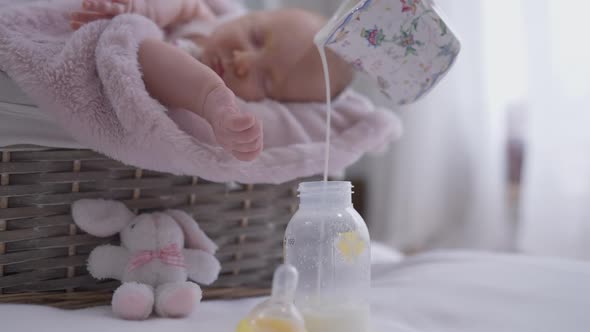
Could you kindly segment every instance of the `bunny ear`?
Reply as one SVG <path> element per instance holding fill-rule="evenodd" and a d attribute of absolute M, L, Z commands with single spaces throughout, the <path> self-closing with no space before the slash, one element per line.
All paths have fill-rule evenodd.
<path fill-rule="evenodd" d="M 192 249 L 199 249 L 214 255 L 218 248 L 216 244 L 202 231 L 195 220 L 189 215 L 186 212 L 178 210 L 169 210 L 165 212 L 174 219 L 184 231 L 186 247 Z"/>
<path fill-rule="evenodd" d="M 83 199 L 72 204 L 72 215 L 75 223 L 84 231 L 92 235 L 100 237 L 109 237 L 123 230 L 129 222 L 136 217 L 123 203 L 115 201 L 110 201 L 99 199 Z"/>

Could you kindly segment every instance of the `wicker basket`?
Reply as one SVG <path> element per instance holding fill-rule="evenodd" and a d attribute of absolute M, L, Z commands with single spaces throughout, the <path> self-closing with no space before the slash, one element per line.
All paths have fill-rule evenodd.
<path fill-rule="evenodd" d="M 205 298 L 232 298 L 266 294 L 269 289 L 272 273 L 282 258 L 282 239 L 285 227 L 297 206 L 295 191 L 297 181 L 280 185 L 236 185 L 212 183 L 193 177 L 177 176 L 142 170 L 127 166 L 91 151 L 79 150 L 29 148 L 0 148 L 0 302 L 44 304 L 64 308 L 79 308 L 105 304 L 110 301 L 112 290 L 118 286 L 116 281 L 99 282 L 89 276 L 85 266 L 88 253 L 98 245 L 110 242 L 117 242 L 117 238 L 103 239 L 95 238 L 77 229 L 70 216 L 70 203 L 83 198 L 100 198 L 120 200 L 137 213 L 168 208 L 178 208 L 193 214 L 200 225 L 220 247 L 218 257 L 222 263 L 222 272 L 219 280 L 205 291 Z"/>

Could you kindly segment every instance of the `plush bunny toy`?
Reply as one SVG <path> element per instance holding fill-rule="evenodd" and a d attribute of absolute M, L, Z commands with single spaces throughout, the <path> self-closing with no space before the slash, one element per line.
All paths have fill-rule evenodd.
<path fill-rule="evenodd" d="M 121 246 L 103 245 L 93 250 L 88 260 L 88 271 L 97 279 L 111 278 L 120 280 L 124 283 L 115 291 L 112 301 L 112 307 L 115 314 L 124 319 L 136 320 L 147 319 L 155 307 L 156 314 L 166 317 L 182 317 L 188 315 L 201 300 L 202 293 L 200 287 L 187 279 L 207 285 L 217 280 L 220 269 L 220 262 L 213 256 L 218 247 L 205 234 L 188 214 L 178 210 L 173 210 L 136 216 L 124 204 L 115 201 L 95 200 L 82 200 L 72 204 L 72 213 L 75 223 L 84 231 L 94 236 L 108 237 L 120 232 Z"/>

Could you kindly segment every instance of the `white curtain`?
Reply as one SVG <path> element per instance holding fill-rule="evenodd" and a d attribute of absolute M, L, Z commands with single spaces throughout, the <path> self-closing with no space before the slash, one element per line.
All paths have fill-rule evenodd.
<path fill-rule="evenodd" d="M 590 2 L 584 1 L 528 0 L 525 7 L 529 53 L 529 94 L 530 116 L 529 147 L 525 171 L 525 186 L 518 240 L 520 249 L 528 253 L 564 256 L 590 259 L 590 46 L 588 42 Z"/>
<path fill-rule="evenodd" d="M 463 52 L 457 65 L 435 92 L 424 101 L 400 112 L 405 117 L 406 137 L 393 148 L 388 161 L 377 160 L 371 164 L 379 181 L 386 181 L 390 185 L 374 195 L 371 220 L 375 226 L 372 235 L 403 249 L 420 250 L 443 247 L 494 248 L 515 248 L 526 253 L 584 258 L 590 258 L 590 113 L 590 48 L 588 42 L 590 2 L 580 0 L 566 2 L 555 0 L 484 0 L 480 1 L 438 0 L 440 7 L 448 14 L 449 22 L 463 40 Z M 517 220 L 508 220 L 506 212 L 505 142 L 507 113 L 515 104 L 526 111 L 525 152 L 524 180 L 521 184 L 522 193 Z"/>

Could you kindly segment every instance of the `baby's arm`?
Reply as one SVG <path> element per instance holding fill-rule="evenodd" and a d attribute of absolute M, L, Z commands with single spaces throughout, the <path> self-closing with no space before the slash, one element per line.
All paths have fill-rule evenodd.
<path fill-rule="evenodd" d="M 72 27 L 76 29 L 87 23 L 100 19 L 108 19 L 120 14 L 133 13 L 145 16 L 152 20 L 162 28 L 164 28 L 195 19 L 210 20 L 214 19 L 215 15 L 211 9 L 204 0 L 84 0 L 82 4 L 83 11 L 76 12 L 72 13 Z"/>
<path fill-rule="evenodd" d="M 234 95 L 215 72 L 180 49 L 163 41 L 154 39 L 149 39 L 142 42 L 139 51 L 139 61 L 142 69 L 144 82 L 150 95 L 166 106 L 172 108 L 183 108 L 198 114 L 210 123 L 214 131 L 218 143 L 239 160 L 247 161 L 255 159 L 260 153 L 262 149 L 262 131 L 261 126 L 254 116 L 238 111 Z"/>

